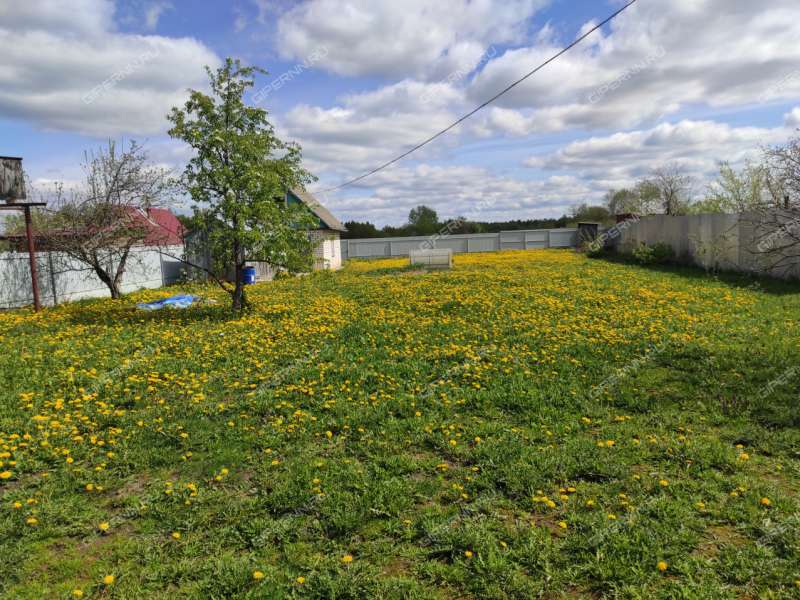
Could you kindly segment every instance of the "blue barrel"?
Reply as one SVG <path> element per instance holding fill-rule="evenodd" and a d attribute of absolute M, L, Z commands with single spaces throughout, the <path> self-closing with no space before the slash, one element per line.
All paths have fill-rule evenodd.
<path fill-rule="evenodd" d="M 252 266 L 245 266 L 242 270 L 242 283 L 245 285 L 251 285 L 256 283 L 256 268 Z"/>

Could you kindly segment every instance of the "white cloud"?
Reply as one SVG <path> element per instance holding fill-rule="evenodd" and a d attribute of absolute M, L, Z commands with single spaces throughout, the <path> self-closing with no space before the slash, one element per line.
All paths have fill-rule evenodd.
<path fill-rule="evenodd" d="M 768 7 L 748 0 L 696 0 L 692 2 L 676 2 L 672 0 L 649 0 L 634 5 L 613 22 L 609 34 L 595 33 L 580 46 L 564 55 L 499 100 L 499 107 L 522 111 L 513 121 L 508 114 L 497 125 L 502 133 L 566 130 L 572 128 L 629 128 L 677 111 L 682 107 L 696 104 L 723 107 L 800 98 L 800 46 L 796 43 L 800 30 L 796 0 L 772 0 Z M 544 36 L 543 42 L 510 51 L 490 62 L 475 78 L 468 90 L 471 100 L 476 102 L 499 90 L 556 52 L 562 44 L 553 42 L 552 36 Z M 512 128 L 502 126 L 511 121 Z"/>
<path fill-rule="evenodd" d="M 139 135 L 163 132 L 167 125 L 165 116 L 171 106 L 179 104 L 185 99 L 187 87 L 203 87 L 206 81 L 203 65 L 217 65 L 220 59 L 202 43 L 190 38 L 172 38 L 150 35 L 123 34 L 116 31 L 113 22 L 114 5 L 108 0 L 76 0 L 68 5 L 54 0 L 29 0 L 10 9 L 8 4 L 0 5 L 0 52 L 3 56 L 3 65 L 0 69 L 0 111 L 4 116 L 29 120 L 45 128 L 74 131 L 101 137 L 124 133 Z M 108 88 L 89 104 L 86 100 L 87 94 L 105 82 Z"/>
<path fill-rule="evenodd" d="M 314 171 L 341 169 L 348 173 L 373 167 L 378 163 L 389 159 L 449 124 L 456 116 L 447 107 L 461 104 L 461 93 L 449 85 L 440 83 L 427 84 L 408 80 L 370 92 L 343 97 L 341 105 L 326 109 L 304 105 L 295 106 L 280 120 L 281 130 L 285 136 L 300 142 Z M 438 153 L 449 146 L 445 138 L 436 146 L 416 154 L 414 158 L 424 158 L 432 153 Z"/>
<path fill-rule="evenodd" d="M 151 31 L 155 30 L 162 15 L 169 10 L 175 9 L 170 2 L 155 2 L 147 7 L 145 14 L 145 26 L 147 30 Z"/>
<path fill-rule="evenodd" d="M 410 209 L 421 204 L 434 208 L 442 219 L 464 216 L 469 219 L 486 221 L 525 218 L 540 218 L 563 214 L 571 205 L 591 199 L 592 191 L 587 184 L 573 177 L 558 175 L 539 180 L 526 180 L 500 176 L 480 167 L 466 166 L 435 166 L 424 164 L 413 167 L 395 168 L 379 173 L 369 183 L 369 188 L 350 188 L 337 194 L 319 194 L 320 200 L 343 219 L 362 220 L 366 218 L 379 225 L 404 223 Z"/>
<path fill-rule="evenodd" d="M 523 40 L 528 28 L 528 19 L 548 0 L 452 0 L 445 2 L 431 2 L 427 0 L 405 0 L 401 2 L 376 2 L 372 0 L 307 0 L 281 16 L 278 25 L 277 46 L 286 57 L 301 60 L 324 46 L 330 51 L 322 66 L 333 72 L 345 75 L 373 75 L 402 78 L 410 76 L 430 80 L 442 79 L 455 70 L 472 68 L 491 44 L 516 43 Z"/>
<path fill-rule="evenodd" d="M 572 142 L 551 155 L 533 156 L 525 162 L 528 166 L 539 169 L 565 171 L 576 174 L 592 184 L 597 190 L 630 185 L 637 179 L 648 174 L 655 168 L 671 162 L 681 164 L 701 182 L 717 174 L 719 161 L 727 161 L 733 164 L 740 164 L 747 158 L 757 158 L 762 147 L 783 142 L 791 135 L 791 129 L 786 126 L 771 128 L 747 127 L 733 127 L 727 124 L 710 121 L 684 120 L 674 124 L 664 123 L 650 129 L 619 133 Z M 797 108 L 793 114 L 800 114 Z M 787 125 L 791 121 L 787 115 Z"/>

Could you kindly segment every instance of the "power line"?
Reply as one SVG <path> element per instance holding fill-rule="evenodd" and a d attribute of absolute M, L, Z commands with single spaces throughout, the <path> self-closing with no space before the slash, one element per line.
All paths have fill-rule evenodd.
<path fill-rule="evenodd" d="M 639 0 L 630 0 L 629 2 L 592 28 L 577 38 L 571 43 L 519 79 L 509 85 L 501 91 L 458 119 L 448 126 L 400 155 L 374 169 L 334 187 L 321 190 L 319 194 L 338 190 L 364 179 L 394 164 L 443 135 L 508 92 L 546 66 L 579 44 L 590 35 L 610 22 Z"/>

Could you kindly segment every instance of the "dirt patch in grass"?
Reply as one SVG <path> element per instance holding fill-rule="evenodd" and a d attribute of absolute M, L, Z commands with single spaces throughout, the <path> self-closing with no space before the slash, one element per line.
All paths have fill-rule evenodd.
<path fill-rule="evenodd" d="M 748 542 L 747 538 L 741 534 L 733 527 L 729 525 L 716 525 L 708 528 L 705 533 L 703 539 L 693 553 L 694 555 L 713 560 L 717 557 L 724 546 L 742 547 Z"/>
<path fill-rule="evenodd" d="M 410 572 L 412 563 L 408 559 L 397 557 L 384 566 L 382 570 L 382 575 L 389 577 L 401 577 L 410 576 Z"/>

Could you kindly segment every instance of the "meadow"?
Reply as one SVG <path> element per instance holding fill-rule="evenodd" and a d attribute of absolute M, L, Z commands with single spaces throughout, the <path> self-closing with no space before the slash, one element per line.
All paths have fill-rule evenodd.
<path fill-rule="evenodd" d="M 171 295 L 176 288 L 140 292 L 119 300 L 86 301 L 35 312 L 0 312 L 0 598 L 697 598 L 800 598 L 800 286 L 738 277 L 709 277 L 698 270 L 642 267 L 585 257 L 572 251 L 546 250 L 457 256 L 452 272 L 411 271 L 401 259 L 350 263 L 343 271 L 253 285 L 251 311 L 233 317 L 223 294 L 213 287 L 180 287 L 219 301 L 180 311 L 138 312 L 134 303 Z"/>

